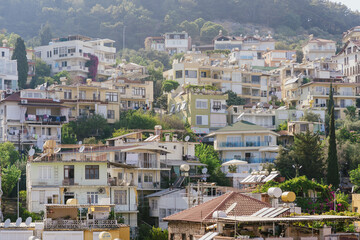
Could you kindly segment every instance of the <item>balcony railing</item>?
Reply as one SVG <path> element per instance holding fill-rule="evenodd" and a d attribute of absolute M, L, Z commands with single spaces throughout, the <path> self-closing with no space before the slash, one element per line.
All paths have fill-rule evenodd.
<path fill-rule="evenodd" d="M 66 122 L 66 116 L 48 115 L 29 115 L 25 116 L 25 121 L 30 122 L 46 124 L 59 124 L 65 122 Z"/>
<path fill-rule="evenodd" d="M 275 158 L 257 158 L 253 157 L 255 158 L 249 157 L 251 158 L 246 158 L 236 159 L 238 160 L 247 161 L 245 162 L 252 163 L 266 163 L 268 162 L 273 163 L 275 160 Z M 233 158 L 231 159 L 222 159 L 223 162 L 228 162 L 226 161 L 234 160 Z"/>
<path fill-rule="evenodd" d="M 96 228 L 101 229 L 107 229 L 118 228 L 119 226 L 117 222 L 117 220 L 56 220 L 46 219 L 44 222 L 44 228 L 47 229 L 77 229 L 92 229 Z"/>
<path fill-rule="evenodd" d="M 245 142 L 220 142 L 218 146 L 221 147 L 254 147 L 269 146 L 270 144 L 270 142 L 260 141 L 247 141 Z"/>

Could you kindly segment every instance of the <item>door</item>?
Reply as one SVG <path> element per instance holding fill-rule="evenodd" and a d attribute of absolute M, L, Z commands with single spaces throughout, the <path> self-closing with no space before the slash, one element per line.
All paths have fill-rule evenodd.
<path fill-rule="evenodd" d="M 65 165 L 64 168 L 64 185 L 74 185 L 74 165 Z"/>

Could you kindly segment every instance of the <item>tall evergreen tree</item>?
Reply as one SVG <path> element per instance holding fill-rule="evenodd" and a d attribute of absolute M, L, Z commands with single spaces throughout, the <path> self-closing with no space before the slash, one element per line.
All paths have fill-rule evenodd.
<path fill-rule="evenodd" d="M 48 45 L 49 43 L 52 39 L 52 34 L 51 29 L 49 24 L 47 23 L 46 25 L 42 27 L 39 33 L 40 40 L 40 44 L 43 46 L 44 45 Z"/>
<path fill-rule="evenodd" d="M 12 57 L 13 60 L 17 60 L 18 81 L 19 88 L 24 88 L 26 84 L 27 80 L 28 72 L 28 65 L 26 53 L 26 48 L 24 42 L 24 40 L 20 37 L 18 38 L 17 38 L 14 51 Z"/>
<path fill-rule="evenodd" d="M 330 115 L 329 134 L 329 145 L 328 149 L 327 170 L 327 184 L 331 184 L 336 187 L 339 185 L 340 181 L 338 165 L 337 152 L 336 145 L 335 126 L 334 107 L 333 105 L 331 111 Z"/>
<path fill-rule="evenodd" d="M 324 114 L 326 114 L 325 119 L 325 126 L 326 136 L 330 135 L 329 134 L 329 125 L 331 110 L 334 105 L 333 91 L 332 84 L 331 82 L 330 86 L 329 97 L 327 104 L 327 112 Z"/>

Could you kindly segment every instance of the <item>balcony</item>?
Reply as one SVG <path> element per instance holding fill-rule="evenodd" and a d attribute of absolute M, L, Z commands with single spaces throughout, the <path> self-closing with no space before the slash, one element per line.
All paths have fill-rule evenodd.
<path fill-rule="evenodd" d="M 86 72 L 88 72 L 88 68 L 84 66 L 63 66 L 65 67 L 60 67 L 54 68 L 54 72 L 60 72 L 65 70 L 68 71 L 80 71 L 88 73 Z"/>
<path fill-rule="evenodd" d="M 75 185 L 75 183 L 74 178 L 70 178 L 72 179 L 65 179 L 62 181 L 62 185 L 65 186 L 70 186 Z"/>
<path fill-rule="evenodd" d="M 135 186 L 134 181 L 135 180 L 128 181 L 125 179 L 109 178 L 108 179 L 108 184 L 111 186 Z"/>
<path fill-rule="evenodd" d="M 67 122 L 66 117 L 66 116 L 47 115 L 46 115 L 29 115 L 25 116 L 25 121 L 28 123 L 33 123 L 50 124 L 58 124 L 65 123 Z"/>
<path fill-rule="evenodd" d="M 273 163 L 275 160 L 275 158 L 257 158 L 253 157 L 255 158 L 249 157 L 251 158 L 244 158 L 238 159 L 236 160 L 240 160 L 248 162 L 249 164 L 266 163 Z M 231 160 L 235 160 L 233 158 L 231 159 L 222 159 L 223 164 L 224 163 Z"/>
<path fill-rule="evenodd" d="M 233 147 L 255 147 L 270 146 L 270 142 L 260 141 L 249 141 L 245 142 L 221 142 L 217 145 L 222 148 Z"/>
<path fill-rule="evenodd" d="M 160 187 L 160 183 L 158 182 L 148 182 L 144 183 L 139 183 L 138 185 L 138 189 L 145 190 L 160 189 L 161 189 Z"/>
<path fill-rule="evenodd" d="M 106 229 L 119 228 L 119 226 L 117 222 L 117 220 L 96 220 L 98 219 L 92 220 L 59 220 L 45 219 L 44 222 L 44 229 L 66 229 L 70 230 L 79 229 L 89 229 L 87 230 L 96 229 Z"/>

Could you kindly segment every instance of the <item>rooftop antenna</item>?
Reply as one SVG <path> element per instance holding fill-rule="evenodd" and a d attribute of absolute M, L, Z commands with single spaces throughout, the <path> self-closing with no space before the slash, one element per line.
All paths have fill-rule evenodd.
<path fill-rule="evenodd" d="M 25 223 L 28 227 L 31 223 L 32 221 L 32 218 L 30 217 L 28 217 L 25 222 Z"/>
<path fill-rule="evenodd" d="M 10 226 L 11 220 L 10 219 L 6 219 L 6 221 L 4 223 L 4 228 L 8 228 Z"/>
<path fill-rule="evenodd" d="M 20 216 L 16 221 L 16 226 L 19 227 L 22 221 L 22 219 Z"/>

